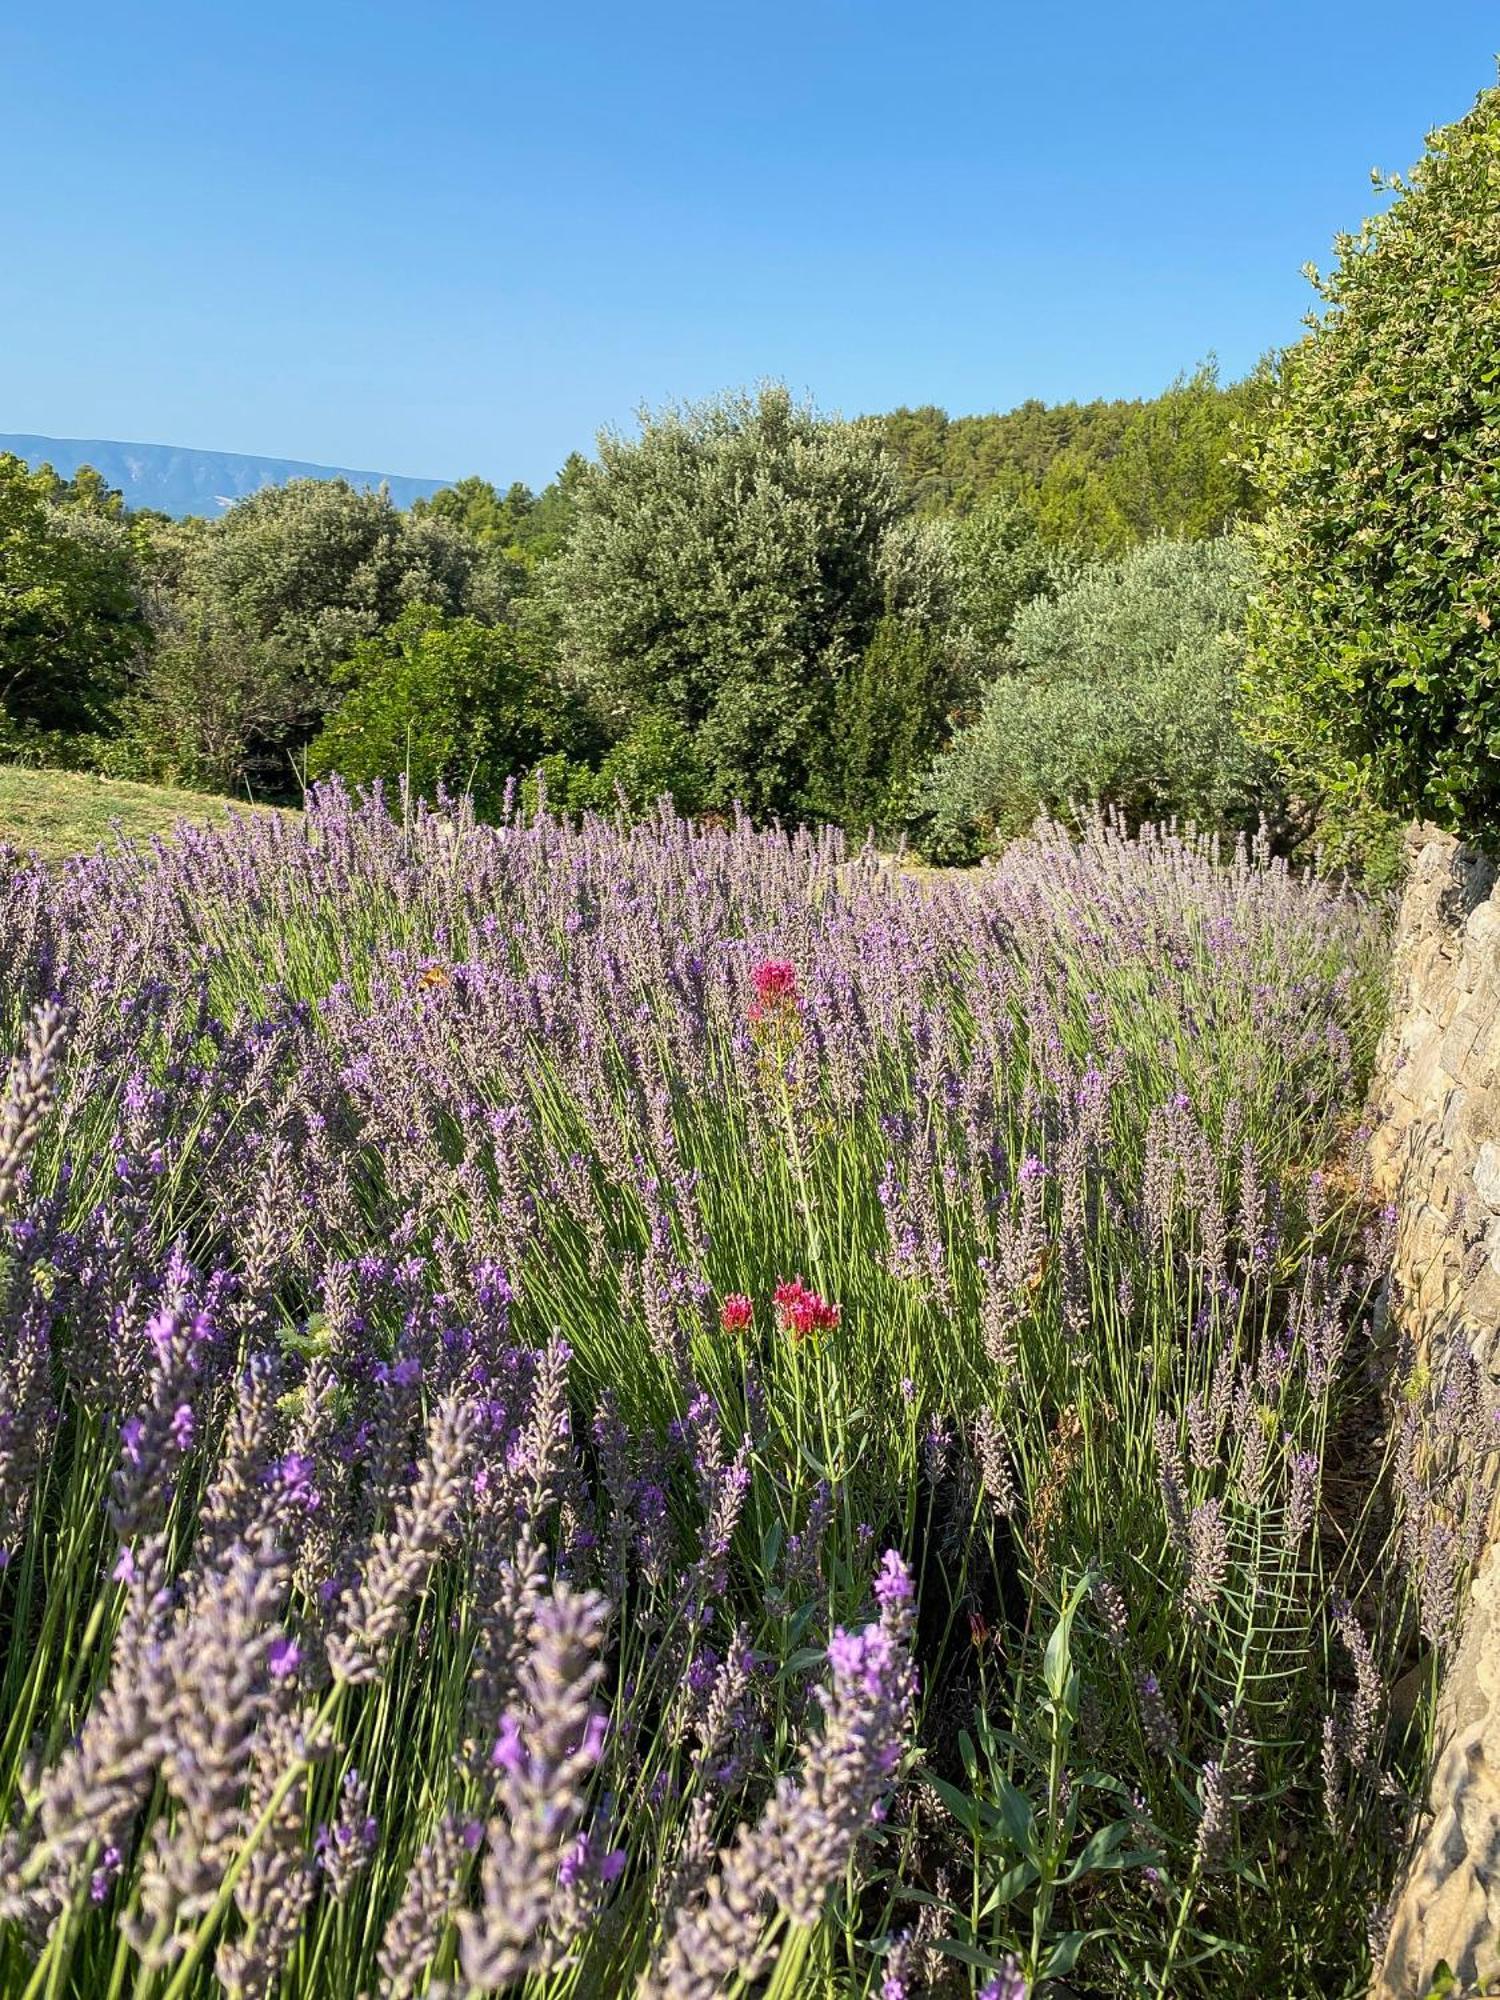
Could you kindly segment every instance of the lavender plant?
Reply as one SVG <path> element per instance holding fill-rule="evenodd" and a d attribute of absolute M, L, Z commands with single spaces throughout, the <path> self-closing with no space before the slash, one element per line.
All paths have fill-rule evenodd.
<path fill-rule="evenodd" d="M 1368 1457 L 1372 1303 L 1388 1235 L 1364 1188 L 1353 1116 L 1381 1007 L 1382 912 L 1253 850 L 1095 824 L 1080 841 L 1045 826 L 979 877 L 915 882 L 832 835 L 523 814 L 481 827 L 466 808 L 322 789 L 304 817 L 229 822 L 0 881 L 0 1032 L 14 1051 L 0 1152 L 0 1990 L 25 1995 L 773 1994 L 1047 1993 L 1064 1975 L 1097 1994 L 1358 1993 L 1367 1913 L 1387 1889 L 1427 1714 L 1396 1725 L 1386 1691 L 1423 1648 L 1451 1643 L 1485 1454 L 1461 1395 L 1412 1378 L 1392 1464 Z M 1401 1546 L 1420 1558 L 1422 1589 L 1390 1584 Z"/>

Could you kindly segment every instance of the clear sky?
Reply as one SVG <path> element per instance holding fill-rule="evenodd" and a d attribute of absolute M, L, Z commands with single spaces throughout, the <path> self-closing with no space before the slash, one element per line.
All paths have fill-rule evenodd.
<path fill-rule="evenodd" d="M 776 377 L 844 414 L 932 401 L 963 413 L 1043 399 L 1150 393 L 1212 350 L 1229 376 L 1295 335 L 1311 298 L 1300 272 L 1373 205 L 1368 170 L 1407 168 L 1431 125 L 1459 116 L 1494 78 L 1500 8 L 1371 0 L 992 0 L 768 0 L 735 8 L 708 0 L 455 4 L 455 0 L 197 0 L 181 5 L 14 0 L 0 12 L 0 430 L 131 439 L 292 456 L 398 473 L 545 481 L 568 452 L 640 406 Z"/>

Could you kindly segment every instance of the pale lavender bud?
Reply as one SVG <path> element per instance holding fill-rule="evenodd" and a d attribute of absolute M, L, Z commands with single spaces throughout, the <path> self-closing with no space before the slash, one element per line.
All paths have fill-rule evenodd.
<path fill-rule="evenodd" d="M 47 1002 L 36 1010 L 29 1025 L 24 1048 L 11 1065 L 0 1110 L 0 1215 L 12 1208 L 21 1179 L 38 1139 L 52 1099 L 54 1074 L 67 1037 L 61 1007 Z"/>

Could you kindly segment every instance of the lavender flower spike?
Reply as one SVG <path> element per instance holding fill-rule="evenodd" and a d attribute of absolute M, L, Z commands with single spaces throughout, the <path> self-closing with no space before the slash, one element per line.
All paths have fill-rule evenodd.
<path fill-rule="evenodd" d="M 472 1412 L 455 1398 L 447 1398 L 435 1408 L 430 1426 L 428 1455 L 391 1529 L 378 1536 L 360 1584 L 344 1593 L 339 1630 L 328 1635 L 327 1654 L 336 1678 L 355 1684 L 375 1679 L 415 1597 L 419 1594 L 449 1538 L 451 1521 L 462 1491 L 473 1429 Z"/>
<path fill-rule="evenodd" d="M 0 1112 L 0 1214 L 12 1206 L 21 1176 L 40 1135 L 41 1126 L 51 1102 L 53 1076 L 67 1033 L 61 1008 L 52 1002 L 38 1007 L 31 1020 L 23 1053 L 12 1063 Z"/>
<path fill-rule="evenodd" d="M 520 1706 L 506 1712 L 493 1754 L 503 1815 L 490 1823 L 481 1871 L 482 1907 L 458 1917 L 463 1977 L 473 1989 L 501 1988 L 530 1970 L 548 1968 L 567 1945 L 571 1899 L 557 1897 L 558 1873 L 583 1820 L 588 1782 L 603 1747 L 606 1720 L 594 1707 L 593 1694 L 603 1670 L 598 1658 L 608 1613 L 603 1598 L 560 1586 L 536 1613 L 531 1654 L 519 1675 Z"/>
<path fill-rule="evenodd" d="M 874 1585 L 881 1618 L 855 1634 L 838 1629 L 828 1647 L 833 1686 L 822 1698 L 826 1716 L 822 1736 L 806 1748 L 801 1783 L 784 1777 L 755 1827 L 745 1827 L 721 1859 L 701 1906 L 681 1913 L 639 1988 L 639 2000 L 715 2000 L 737 1971 L 748 1983 L 765 1971 L 772 1956 L 765 1929 L 773 1911 L 802 1926 L 817 1922 L 829 1891 L 844 1872 L 859 1836 L 870 1826 L 901 1757 L 914 1692 L 910 1655 L 913 1585 L 900 1555 L 888 1551 Z"/>

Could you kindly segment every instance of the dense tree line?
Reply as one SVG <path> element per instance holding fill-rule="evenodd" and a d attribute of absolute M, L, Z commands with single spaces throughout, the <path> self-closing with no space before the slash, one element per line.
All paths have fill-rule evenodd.
<path fill-rule="evenodd" d="M 638 433 L 602 436 L 594 460 L 574 456 L 544 492 L 468 478 L 408 511 L 335 480 L 265 490 L 211 522 L 127 514 L 101 481 L 0 460 L 0 752 L 284 798 L 321 773 L 469 790 L 491 811 L 516 773 L 566 807 L 644 806 L 665 791 L 684 809 L 822 819 L 909 837 L 935 857 L 970 860 L 1044 812 L 1065 815 L 1103 799 L 1136 818 L 1181 816 L 1230 831 L 1265 824 L 1277 840 L 1379 868 L 1399 813 L 1425 811 L 1478 838 L 1492 834 L 1500 768 L 1494 491 L 1499 485 L 1500 92 L 1443 133 L 1386 213 L 1346 240 L 1305 342 L 1227 387 L 1205 366 L 1150 401 L 1022 406 L 1004 415 L 953 419 L 930 407 L 844 423 L 774 387 L 643 415 Z"/>
<path fill-rule="evenodd" d="M 543 493 L 468 477 L 408 511 L 334 480 L 264 490 L 211 522 L 125 512 L 95 475 L 65 483 L 14 463 L 0 468 L 8 580 L 0 716 L 6 754 L 91 763 L 116 771 L 283 798 L 323 771 L 467 787 L 489 801 L 512 771 L 541 772 L 555 801 L 581 806 L 669 791 L 687 809 L 730 808 L 920 831 L 919 797 L 931 762 L 1008 657 L 1013 617 L 1085 561 L 1162 532 L 1213 533 L 1231 517 L 1239 475 L 1221 468 L 1241 400 L 1202 370 L 1152 403 L 1023 408 L 1005 417 L 951 421 L 930 410 L 846 423 L 822 417 L 777 387 L 644 417 L 638 436 L 603 436 L 593 462 L 575 455 Z"/>

